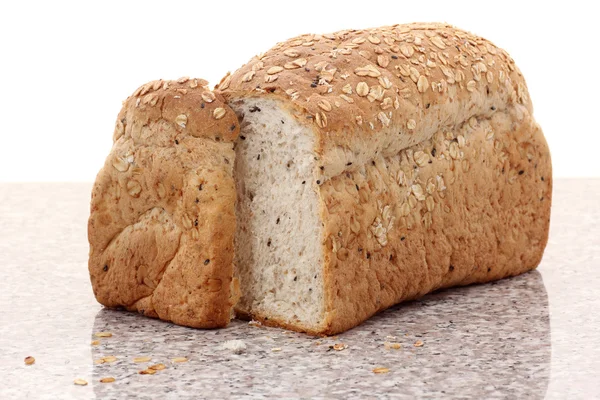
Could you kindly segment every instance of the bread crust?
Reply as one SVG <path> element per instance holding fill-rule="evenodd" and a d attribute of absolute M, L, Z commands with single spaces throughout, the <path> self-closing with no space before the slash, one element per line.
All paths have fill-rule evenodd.
<path fill-rule="evenodd" d="M 292 108 L 299 121 L 314 129 L 319 166 L 314 178 L 321 183 L 344 172 L 356 170 L 377 155 L 387 157 L 430 138 L 442 128 L 458 126 L 474 115 L 488 117 L 514 103 L 523 104 L 531 114 L 532 108 L 524 79 L 510 56 L 487 40 L 446 24 L 434 23 L 416 23 L 361 30 L 348 30 L 322 35 L 303 35 L 278 44 L 268 51 L 254 58 L 231 75 L 224 77 L 217 87 L 228 101 L 246 97 L 274 96 L 281 99 Z"/>
<path fill-rule="evenodd" d="M 182 325 L 201 328 L 223 327 L 228 324 L 237 295 L 232 279 L 233 240 L 235 229 L 235 187 L 232 174 L 234 159 L 233 143 L 239 134 L 237 119 L 220 95 L 212 93 L 204 80 L 183 78 L 176 81 L 155 81 L 144 85 L 125 101 L 116 123 L 113 147 L 96 179 L 92 194 L 88 233 L 90 247 L 89 268 L 94 294 L 99 302 L 108 307 L 121 307 Z"/>
<path fill-rule="evenodd" d="M 321 219 L 323 223 L 324 285 L 326 293 L 326 313 L 322 326 L 301 328 L 292 321 L 270 321 L 281 326 L 330 335 L 349 329 L 387 307 L 445 287 L 478 283 L 515 275 L 536 267 L 541 259 L 548 235 L 552 184 L 550 153 L 542 133 L 532 116 L 533 109 L 523 77 L 510 56 L 487 40 L 444 24 L 411 24 L 354 31 L 342 31 L 327 35 L 305 35 L 280 43 L 222 80 L 217 88 L 229 102 L 249 97 L 270 96 L 281 100 L 292 115 L 314 132 L 317 142 L 314 184 L 321 201 Z M 264 316 L 252 315 L 260 321 Z"/>
<path fill-rule="evenodd" d="M 491 118 L 472 118 L 454 131 L 449 131 L 401 152 L 397 157 L 377 158 L 361 172 L 338 175 L 320 187 L 320 195 L 324 205 L 324 270 L 327 301 L 327 319 L 320 333 L 333 334 L 352 328 L 373 315 L 399 302 L 414 299 L 439 289 L 491 281 L 517 275 L 535 268 L 541 260 L 548 238 L 552 185 L 550 156 L 542 132 L 524 108 L 514 108 Z"/>

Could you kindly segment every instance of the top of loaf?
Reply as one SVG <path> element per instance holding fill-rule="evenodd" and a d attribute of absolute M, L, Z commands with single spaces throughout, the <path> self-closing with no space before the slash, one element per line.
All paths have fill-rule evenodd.
<path fill-rule="evenodd" d="M 512 104 L 520 104 L 532 112 L 525 82 L 510 56 L 487 40 L 446 24 L 436 23 L 415 23 L 360 30 L 346 30 L 324 35 L 307 34 L 279 43 L 265 53 L 257 55 L 237 71 L 224 77 L 216 87 L 228 101 L 255 96 L 273 96 L 291 105 L 299 120 L 312 126 L 317 134 L 316 152 L 320 155 L 320 175 L 325 179 L 350 169 L 349 165 L 362 165 L 378 154 L 386 156 L 430 138 L 440 129 L 452 128 L 475 116 L 487 116 Z"/>
<path fill-rule="evenodd" d="M 220 94 L 211 91 L 206 80 L 195 78 L 183 77 L 177 80 L 158 80 L 147 83 L 141 86 L 123 102 L 123 106 L 117 118 L 113 139 L 115 143 L 121 136 L 130 137 L 142 144 L 159 143 L 164 146 L 168 142 L 173 142 L 187 135 L 227 142 L 233 142 L 239 134 L 238 120 L 232 109 L 228 107 Z M 142 132 L 144 127 L 159 120 L 163 120 L 171 123 L 170 127 L 158 131 L 166 137 L 147 137 Z"/>

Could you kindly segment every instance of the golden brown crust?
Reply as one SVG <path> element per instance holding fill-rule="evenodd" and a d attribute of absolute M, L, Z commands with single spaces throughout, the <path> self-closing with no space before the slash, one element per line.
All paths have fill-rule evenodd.
<path fill-rule="evenodd" d="M 508 54 L 484 39 L 444 24 L 412 24 L 355 31 L 343 31 L 328 35 L 304 35 L 279 44 L 222 80 L 218 87 L 228 101 L 257 96 L 280 98 L 296 117 L 316 133 L 318 162 L 314 172 L 321 200 L 321 218 L 324 224 L 326 322 L 317 332 L 332 334 L 351 328 L 377 312 L 406 299 L 411 299 L 440 288 L 499 279 L 536 268 L 547 242 L 551 196 L 551 166 L 547 143 L 532 116 L 532 107 L 524 79 Z"/>
<path fill-rule="evenodd" d="M 233 246 L 235 189 L 232 173 L 234 159 L 233 142 L 239 133 L 235 113 L 224 104 L 221 97 L 210 92 L 203 80 L 183 78 L 177 81 L 155 81 L 144 85 L 125 101 L 116 124 L 113 147 L 93 187 L 88 233 L 90 245 L 89 269 L 95 296 L 99 302 L 109 307 L 122 307 L 183 325 L 206 328 L 227 326 L 236 294 L 231 291 Z"/>
<path fill-rule="evenodd" d="M 521 107 L 497 113 L 491 118 L 473 118 L 457 129 L 438 133 L 432 139 L 403 151 L 396 157 L 377 158 L 361 172 L 338 175 L 320 187 L 320 195 L 324 204 L 325 246 L 325 286 L 329 313 L 322 333 L 333 334 L 352 328 L 374 314 L 402 301 L 413 299 L 442 288 L 486 282 L 520 274 L 536 267 L 540 261 L 548 239 L 552 185 L 550 154 L 542 133 L 525 108 Z"/>
<path fill-rule="evenodd" d="M 300 120 L 313 126 L 317 134 L 317 153 L 320 157 L 320 169 L 315 172 L 320 182 L 369 162 L 376 155 L 390 156 L 403 149 L 428 139 L 441 128 L 460 124 L 474 115 L 488 116 L 512 103 L 522 103 L 531 113 L 531 105 L 524 80 L 508 54 L 484 39 L 445 24 L 424 24 L 420 23 L 361 30 L 342 31 L 324 35 L 303 35 L 289 40 L 256 57 L 232 74 L 225 77 L 217 87 L 228 100 L 250 96 L 274 96 L 284 100 L 297 110 Z"/>

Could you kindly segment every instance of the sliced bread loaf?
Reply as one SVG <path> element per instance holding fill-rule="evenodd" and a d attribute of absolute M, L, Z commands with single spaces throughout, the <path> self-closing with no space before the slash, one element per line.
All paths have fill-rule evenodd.
<path fill-rule="evenodd" d="M 541 259 L 548 235 L 552 183 L 550 156 L 543 134 L 532 116 L 532 107 L 523 77 L 507 53 L 486 40 L 444 24 L 412 24 L 356 31 L 344 31 L 326 35 L 305 35 L 280 43 L 222 80 L 217 87 L 241 119 L 241 135 L 236 147 L 237 218 L 235 271 L 240 280 L 242 296 L 236 308 L 240 314 L 271 324 L 309 332 L 332 334 L 351 328 L 374 314 L 404 300 L 413 299 L 440 288 L 496 280 L 535 268 Z"/>

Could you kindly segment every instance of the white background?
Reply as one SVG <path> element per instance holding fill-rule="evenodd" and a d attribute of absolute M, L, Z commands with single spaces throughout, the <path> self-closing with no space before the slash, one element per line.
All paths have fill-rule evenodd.
<path fill-rule="evenodd" d="M 510 52 L 525 76 L 534 104 L 536 118 L 544 130 L 551 148 L 555 177 L 600 176 L 600 165 L 597 155 L 600 145 L 600 98 L 598 14 L 584 1 L 553 2 L 503 1 L 359 1 L 245 1 L 241 2 L 125 1 L 46 1 L 34 2 L 1 0 L 0 8 L 0 181 L 92 181 L 110 149 L 114 122 L 122 101 L 141 84 L 158 78 L 173 79 L 186 75 L 205 78 L 213 85 L 229 70 L 235 70 L 257 53 L 267 50 L 277 42 L 302 33 L 324 33 L 347 28 L 362 28 L 418 21 L 445 21 L 489 39 Z"/>

